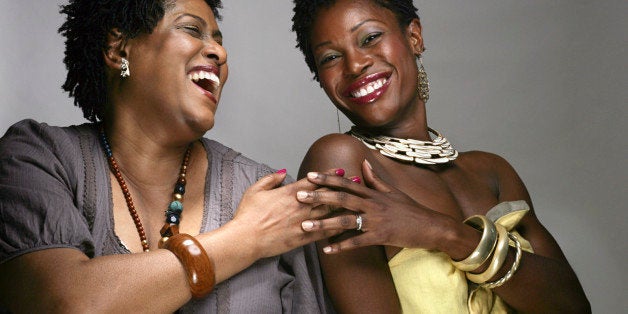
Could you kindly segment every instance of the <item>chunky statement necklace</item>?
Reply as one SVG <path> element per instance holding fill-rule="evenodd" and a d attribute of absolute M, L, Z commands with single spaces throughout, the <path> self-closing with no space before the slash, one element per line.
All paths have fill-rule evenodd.
<path fill-rule="evenodd" d="M 185 192 L 186 178 L 186 173 L 189 160 L 191 153 L 192 144 L 190 144 L 185 153 L 181 166 L 179 176 L 174 188 L 173 196 L 173 200 L 169 205 L 166 211 L 166 223 L 161 230 L 162 241 L 167 241 L 167 237 L 178 234 L 178 227 L 183 209 L 183 196 Z M 100 133 L 100 139 L 111 170 L 119 184 L 121 188 L 131 216 L 134 222 L 141 241 L 141 244 L 144 252 L 148 252 L 150 248 L 144 229 L 134 205 L 131 195 L 116 161 L 114 157 L 103 128 L 101 126 Z"/>
<path fill-rule="evenodd" d="M 378 150 L 382 155 L 406 162 L 413 162 L 424 165 L 443 164 L 457 159 L 458 153 L 444 137 L 438 132 L 433 129 L 428 127 L 429 131 L 437 137 L 432 141 L 423 141 L 412 139 L 404 139 L 380 135 L 374 135 L 359 132 L 354 126 L 348 133 L 358 139 L 371 149 Z"/>

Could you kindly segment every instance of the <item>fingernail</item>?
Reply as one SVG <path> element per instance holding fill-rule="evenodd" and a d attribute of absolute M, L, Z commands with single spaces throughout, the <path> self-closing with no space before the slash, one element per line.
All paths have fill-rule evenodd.
<path fill-rule="evenodd" d="M 365 159 L 365 162 L 368 168 L 372 170 L 373 169 L 372 166 L 369 161 Z"/>
<path fill-rule="evenodd" d="M 356 176 L 354 177 L 352 177 L 351 180 L 352 181 L 356 183 L 361 183 L 361 181 L 360 177 Z"/>
<path fill-rule="evenodd" d="M 285 169 L 281 169 L 277 171 L 277 173 L 282 174 L 287 172 L 288 171 L 284 168 Z"/>
<path fill-rule="evenodd" d="M 307 175 L 308 178 L 311 179 L 316 179 L 318 177 L 318 173 L 316 172 L 309 172 Z"/>
<path fill-rule="evenodd" d="M 336 175 L 339 176 L 344 176 L 345 174 L 345 170 L 341 168 L 339 170 L 338 168 L 335 172 Z"/>
<path fill-rule="evenodd" d="M 302 229 L 308 231 L 312 229 L 314 225 L 315 224 L 311 221 L 305 221 L 300 225 L 302 225 Z"/>
<path fill-rule="evenodd" d="M 302 200 L 307 198 L 309 194 L 308 192 L 304 191 L 298 191 L 296 195 L 298 200 L 299 199 Z"/>
<path fill-rule="evenodd" d="M 325 247 L 323 249 L 324 254 L 325 253 L 330 253 L 332 252 L 332 248 L 329 246 Z"/>

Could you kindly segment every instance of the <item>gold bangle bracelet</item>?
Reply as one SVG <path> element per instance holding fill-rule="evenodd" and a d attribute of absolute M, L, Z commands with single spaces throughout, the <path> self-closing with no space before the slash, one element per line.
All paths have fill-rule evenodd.
<path fill-rule="evenodd" d="M 483 232 L 481 239 L 474 251 L 466 258 L 460 261 L 451 261 L 454 266 L 455 267 L 463 271 L 471 271 L 476 269 L 482 265 L 490 256 L 497 242 L 497 231 L 495 227 L 495 224 L 484 216 L 480 215 L 475 215 L 466 219 L 464 223 L 473 227 L 478 230 L 482 230 Z"/>
<path fill-rule="evenodd" d="M 503 265 L 508 254 L 508 247 L 509 249 L 508 241 L 509 239 L 507 230 L 503 226 L 496 224 L 496 228 L 498 232 L 498 241 L 495 248 L 492 259 L 488 267 L 483 273 L 477 274 L 467 272 L 466 276 L 470 281 L 481 284 L 484 283 L 496 275 L 499 270 Z"/>
<path fill-rule="evenodd" d="M 510 280 L 519 267 L 522 254 L 522 249 L 521 244 L 517 236 L 511 233 L 508 233 L 509 238 L 515 243 L 516 249 L 515 261 L 513 263 L 510 270 L 501 278 L 495 281 L 491 282 L 486 282 L 480 286 L 488 289 L 492 289 L 498 287 L 502 285 L 509 280 Z"/>
<path fill-rule="evenodd" d="M 163 244 L 163 248 L 172 252 L 179 260 L 185 269 L 193 298 L 200 298 L 208 294 L 212 291 L 215 284 L 215 272 L 211 261 L 208 255 L 198 240 L 189 234 L 180 233 L 169 237 Z"/>

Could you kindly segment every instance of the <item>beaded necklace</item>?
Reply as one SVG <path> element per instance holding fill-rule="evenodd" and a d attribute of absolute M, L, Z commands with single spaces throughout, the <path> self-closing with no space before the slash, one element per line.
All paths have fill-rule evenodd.
<path fill-rule="evenodd" d="M 186 178 L 186 173 L 191 153 L 192 144 L 190 144 L 185 153 L 181 166 L 179 176 L 174 188 L 173 196 L 173 200 L 169 205 L 166 211 L 166 222 L 160 233 L 162 237 L 160 242 L 160 246 L 168 237 L 178 233 L 178 227 L 183 209 L 183 196 L 185 192 Z M 120 186 L 126 202 L 130 214 L 133 220 L 140 238 L 143 251 L 148 252 L 150 248 L 143 226 L 134 205 L 131 195 L 117 163 L 114 157 L 103 127 L 100 127 L 100 139 L 111 170 Z"/>

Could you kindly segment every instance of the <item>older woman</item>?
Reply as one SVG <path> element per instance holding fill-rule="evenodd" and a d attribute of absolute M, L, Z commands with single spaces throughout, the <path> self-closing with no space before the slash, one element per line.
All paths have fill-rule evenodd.
<path fill-rule="evenodd" d="M 303 191 L 298 195 L 305 201 L 333 203 L 336 199 L 361 212 L 350 221 L 345 216 L 344 224 L 356 226 L 356 234 L 319 242 L 319 252 L 325 280 L 334 304 L 340 312 L 353 313 L 477 313 L 518 311 L 527 312 L 589 312 L 590 307 L 577 278 L 553 237 L 541 224 L 534 213 L 528 192 L 515 171 L 505 160 L 494 154 L 479 151 L 457 152 L 441 134 L 428 126 L 425 106 L 429 96 L 429 87 L 421 59 L 424 49 L 421 25 L 411 0 L 335 0 L 327 1 L 295 0 L 293 27 L 307 64 L 334 105 L 356 125 L 346 134 L 330 134 L 314 143 L 303 160 L 299 176 L 307 176 L 313 183 L 333 185 L 362 197 Z M 344 168 L 354 181 L 311 172 L 333 166 Z M 334 229 L 340 225 L 312 221 L 303 223 L 310 230 Z M 361 185 L 362 177 L 373 190 Z"/>
<path fill-rule="evenodd" d="M 342 231 L 304 233 L 299 222 L 322 215 L 320 210 L 296 200 L 296 191 L 320 188 L 304 180 L 280 187 L 286 178 L 285 169 L 277 172 L 203 136 L 213 126 L 217 104 L 228 75 L 227 56 L 216 20 L 221 3 L 217 0 L 114 1 L 72 0 L 60 10 L 68 16 L 60 31 L 66 38 L 67 81 L 63 85 L 91 123 L 67 127 L 55 127 L 29 120 L 14 124 L 0 141 L 0 307 L 17 312 L 172 312 L 181 308 L 185 312 L 277 313 L 282 312 L 316 313 L 328 311 L 315 253 L 305 244 Z"/>

